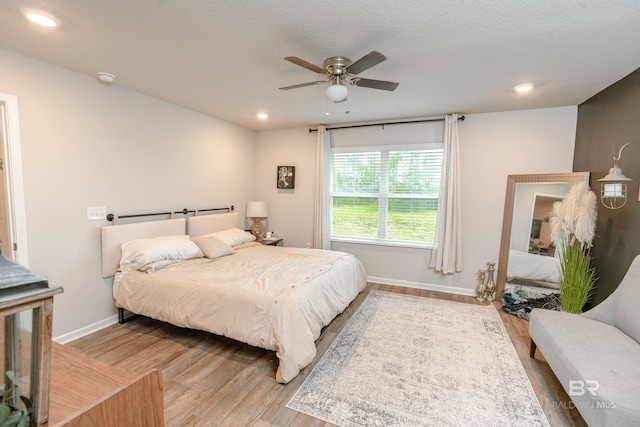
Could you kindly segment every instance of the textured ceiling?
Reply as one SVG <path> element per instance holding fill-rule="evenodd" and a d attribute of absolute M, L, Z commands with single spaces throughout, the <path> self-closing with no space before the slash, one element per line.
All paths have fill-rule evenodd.
<path fill-rule="evenodd" d="M 640 67 L 640 2 L 636 0 L 544 0 L 512 1 L 469 0 L 341 1 L 281 0 L 274 2 L 239 0 L 0 0 L 0 46 L 93 77 L 101 70 L 117 75 L 115 85 L 143 93 L 254 130 L 434 116 L 449 112 L 472 113 L 576 105 Z M 355 60 L 374 49 L 386 55 L 388 60 L 362 73 L 361 77 L 400 82 L 399 88 L 392 92 L 349 86 L 348 103 L 327 103 L 324 84 L 282 92 L 279 87 L 318 80 L 319 75 L 283 60 L 287 56 L 297 56 L 319 66 L 327 56 L 345 56 Z M 63 24 L 55 30 L 39 28 L 26 21 L 18 11 L 23 6 L 40 8 L 57 16 Z M 536 82 L 537 90 L 525 96 L 512 92 L 512 86 L 527 81 Z M 254 115 L 263 110 L 271 115 L 268 121 L 259 121 Z"/>

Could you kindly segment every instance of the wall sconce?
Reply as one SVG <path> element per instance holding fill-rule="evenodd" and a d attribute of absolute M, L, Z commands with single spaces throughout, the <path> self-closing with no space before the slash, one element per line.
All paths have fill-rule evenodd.
<path fill-rule="evenodd" d="M 627 145 L 631 144 L 631 141 L 622 146 L 617 157 L 613 156 L 614 166 L 609 170 L 609 174 L 597 181 L 601 182 L 601 190 L 600 199 L 603 205 L 609 209 L 618 209 L 622 207 L 626 204 L 627 196 L 627 190 L 628 182 L 632 181 L 632 179 L 627 177 L 622 173 L 622 169 L 618 165 L 618 161 L 620 160 L 622 151 Z"/>
<path fill-rule="evenodd" d="M 267 203 L 259 201 L 251 201 L 247 203 L 245 216 L 254 220 L 253 224 L 251 226 L 251 233 L 256 236 L 257 240 L 261 243 L 263 241 L 264 231 L 264 226 L 261 220 L 268 217 Z"/>

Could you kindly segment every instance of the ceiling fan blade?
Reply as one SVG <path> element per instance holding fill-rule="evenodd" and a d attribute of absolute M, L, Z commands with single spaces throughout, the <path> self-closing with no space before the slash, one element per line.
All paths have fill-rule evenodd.
<path fill-rule="evenodd" d="M 281 90 L 288 90 L 303 87 L 321 84 L 327 83 L 327 81 L 314 81 L 316 82 L 311 82 L 293 85 L 279 88 Z"/>
<path fill-rule="evenodd" d="M 285 57 L 284 59 L 294 64 L 315 72 L 321 74 L 326 74 L 326 70 L 325 69 L 310 63 L 297 57 L 292 56 L 290 57 Z"/>
<path fill-rule="evenodd" d="M 382 62 L 387 59 L 383 54 L 375 50 L 369 53 L 356 61 L 350 65 L 346 68 L 347 72 L 355 75 L 372 67 Z"/>
<path fill-rule="evenodd" d="M 385 90 L 390 91 L 394 91 L 400 83 L 387 81 L 362 78 L 353 78 L 352 82 L 355 86 L 371 88 Z"/>

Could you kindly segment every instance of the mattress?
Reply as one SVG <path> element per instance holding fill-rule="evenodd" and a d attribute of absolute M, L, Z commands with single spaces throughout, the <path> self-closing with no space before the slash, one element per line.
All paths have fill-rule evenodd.
<path fill-rule="evenodd" d="M 275 351 L 280 361 L 276 376 L 278 382 L 287 383 L 297 375 L 301 369 L 311 363 L 316 354 L 315 341 L 320 335 L 322 328 L 343 311 L 366 285 L 366 273 L 358 259 L 347 253 L 321 250 L 257 245 L 238 250 L 235 254 L 216 259 L 198 258 L 175 264 L 151 274 L 139 271 L 130 272 L 119 277 L 115 304 L 132 312 L 171 323 L 178 326 L 206 331 L 238 340 L 259 347 Z"/>

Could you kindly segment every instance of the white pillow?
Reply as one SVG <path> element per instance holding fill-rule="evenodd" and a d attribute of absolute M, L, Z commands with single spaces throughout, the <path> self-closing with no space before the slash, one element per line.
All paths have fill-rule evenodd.
<path fill-rule="evenodd" d="M 150 274 L 154 273 L 164 268 L 177 263 L 185 261 L 183 260 L 166 259 L 168 260 L 162 260 L 149 263 L 139 268 L 139 270 Z"/>
<path fill-rule="evenodd" d="M 199 236 L 191 238 L 194 243 L 199 247 L 206 257 L 213 259 L 228 255 L 235 253 L 234 249 L 223 241 L 212 235 L 207 235 L 203 236 Z"/>
<path fill-rule="evenodd" d="M 151 263 L 164 260 L 170 260 L 183 261 L 189 259 L 203 256 L 202 252 L 196 244 L 186 235 L 175 235 L 173 236 L 164 236 L 147 239 L 140 239 L 124 242 L 121 246 L 121 250 L 120 271 L 127 272 L 138 270 Z"/>
<path fill-rule="evenodd" d="M 256 240 L 256 237 L 252 234 L 248 232 L 241 230 L 238 228 L 232 228 L 226 230 L 209 234 L 206 236 L 213 236 L 219 239 L 228 245 L 233 247 L 234 246 Z"/>

